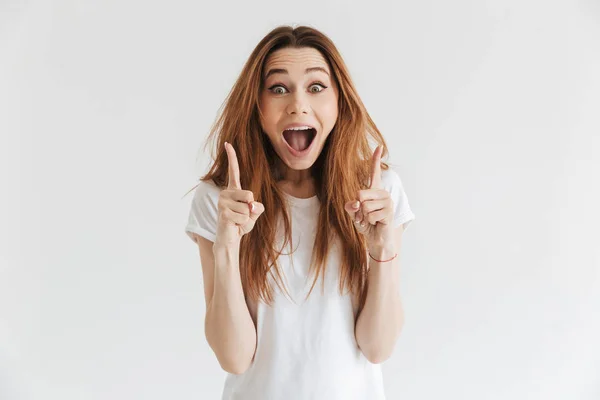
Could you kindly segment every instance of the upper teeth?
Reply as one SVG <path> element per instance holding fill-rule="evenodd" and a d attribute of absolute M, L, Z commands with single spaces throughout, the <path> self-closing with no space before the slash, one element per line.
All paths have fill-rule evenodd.
<path fill-rule="evenodd" d="M 313 129 L 312 127 L 308 126 L 302 126 L 300 127 L 296 127 L 288 128 L 285 130 L 300 130 Z"/>

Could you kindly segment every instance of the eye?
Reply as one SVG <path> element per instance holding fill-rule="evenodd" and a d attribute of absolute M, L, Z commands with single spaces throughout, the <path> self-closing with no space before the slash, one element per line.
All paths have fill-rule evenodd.
<path fill-rule="evenodd" d="M 275 84 L 268 88 L 268 90 L 275 94 L 283 94 L 286 92 L 276 91 L 279 90 L 275 88 L 283 88 L 281 89 L 287 90 L 284 85 L 279 84 Z M 315 82 L 309 87 L 311 88 L 314 86 L 319 86 L 323 89 L 316 91 L 308 89 L 312 93 L 319 93 L 323 91 L 323 90 L 327 88 L 328 87 L 319 82 Z"/>
<path fill-rule="evenodd" d="M 268 90 L 276 94 L 284 94 L 281 92 L 277 92 L 274 90 L 273 89 L 278 87 L 283 88 L 285 87 L 282 85 L 277 84 L 272 86 L 268 89 Z"/>
<path fill-rule="evenodd" d="M 320 86 L 322 89 L 319 90 L 315 92 L 316 91 L 310 91 L 313 93 L 318 93 L 322 91 L 326 88 L 328 87 L 318 82 L 317 82 L 312 85 L 311 86 L 311 87 L 316 86 Z"/>

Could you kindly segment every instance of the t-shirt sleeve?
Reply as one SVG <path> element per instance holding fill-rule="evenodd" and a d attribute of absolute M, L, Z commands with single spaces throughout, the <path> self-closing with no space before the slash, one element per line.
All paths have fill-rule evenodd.
<path fill-rule="evenodd" d="M 390 167 L 388 170 L 382 170 L 382 180 L 385 188 L 389 191 L 394 203 L 393 226 L 395 228 L 403 224 L 404 224 L 404 230 L 406 230 L 411 221 L 416 217 L 412 211 L 400 177 L 398 173 Z"/>
<path fill-rule="evenodd" d="M 194 241 L 193 232 L 213 242 L 215 241 L 218 218 L 218 202 L 220 189 L 211 182 L 200 181 L 194 192 L 188 216 L 188 220 L 185 229 L 186 234 Z"/>

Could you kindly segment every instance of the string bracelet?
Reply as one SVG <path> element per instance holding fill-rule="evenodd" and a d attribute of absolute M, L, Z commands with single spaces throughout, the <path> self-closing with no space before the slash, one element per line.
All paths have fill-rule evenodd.
<path fill-rule="evenodd" d="M 391 258 L 387 260 L 378 260 L 373 257 L 369 251 L 368 256 L 369 254 L 370 258 L 376 261 L 381 263 L 386 262 L 392 261 L 394 259 L 398 256 L 398 253 L 397 253 Z"/>

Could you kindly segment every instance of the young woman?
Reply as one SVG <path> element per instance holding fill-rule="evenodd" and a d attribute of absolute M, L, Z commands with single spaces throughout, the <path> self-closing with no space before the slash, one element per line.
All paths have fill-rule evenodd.
<path fill-rule="evenodd" d="M 272 30 L 255 48 L 234 85 L 209 136 L 218 140 L 211 168 L 196 187 L 185 232 L 199 245 L 206 302 L 205 335 L 222 368 L 228 372 L 222 399 L 266 400 L 273 399 L 377 400 L 385 398 L 380 364 L 391 355 L 404 321 L 399 288 L 399 255 L 402 231 L 414 217 L 398 174 L 380 159 L 388 151 L 384 139 L 369 116 L 354 87 L 341 56 L 330 39 L 312 27 L 281 27 Z M 369 136 L 378 144 L 373 152 L 368 143 Z M 320 290 L 312 292 L 320 277 Z"/>

